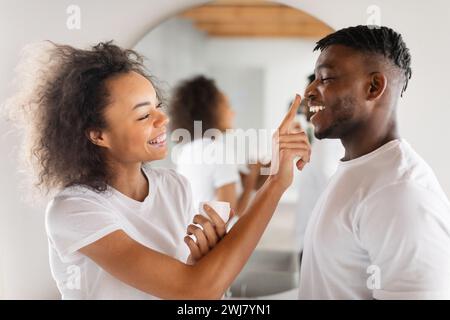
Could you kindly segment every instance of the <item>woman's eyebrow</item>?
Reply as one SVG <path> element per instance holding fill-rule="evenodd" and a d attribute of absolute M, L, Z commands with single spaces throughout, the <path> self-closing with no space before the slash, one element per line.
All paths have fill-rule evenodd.
<path fill-rule="evenodd" d="M 133 110 L 137 109 L 137 108 L 149 105 L 151 105 L 151 102 L 149 101 L 144 101 L 146 102 L 142 102 L 137 104 L 133 107 Z"/>

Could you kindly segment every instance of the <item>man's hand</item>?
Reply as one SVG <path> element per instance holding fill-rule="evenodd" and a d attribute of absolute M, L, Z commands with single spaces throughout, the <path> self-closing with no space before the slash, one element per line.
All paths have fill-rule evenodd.
<path fill-rule="evenodd" d="M 190 254 L 187 261 L 187 264 L 194 264 L 209 252 L 226 234 L 226 224 L 216 212 L 212 208 L 207 205 L 204 206 L 205 211 L 209 217 L 209 219 L 200 214 L 194 215 L 193 224 L 190 224 L 187 229 L 187 236 L 185 236 L 184 240 L 190 250 Z M 229 222 L 235 213 L 233 209 L 231 210 Z M 197 240 L 196 242 L 188 235 L 194 235 Z M 200 225 L 202 228 L 195 225 L 196 224 Z"/>

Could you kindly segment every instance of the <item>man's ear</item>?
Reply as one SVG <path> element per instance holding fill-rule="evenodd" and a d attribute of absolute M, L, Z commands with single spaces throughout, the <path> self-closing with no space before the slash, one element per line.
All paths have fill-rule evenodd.
<path fill-rule="evenodd" d="M 85 133 L 86 133 L 86 135 L 91 142 L 92 143 L 98 146 L 105 147 L 109 147 L 108 140 L 107 140 L 103 131 L 99 129 L 87 129 Z"/>
<path fill-rule="evenodd" d="M 382 73 L 378 72 L 374 72 L 370 74 L 370 79 L 369 88 L 367 94 L 367 99 L 370 100 L 376 100 L 381 97 L 385 90 L 386 90 L 387 84 L 387 80 L 386 76 Z"/>

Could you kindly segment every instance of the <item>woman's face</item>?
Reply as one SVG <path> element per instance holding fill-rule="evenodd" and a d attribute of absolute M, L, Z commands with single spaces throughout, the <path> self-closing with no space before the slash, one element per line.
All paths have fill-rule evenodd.
<path fill-rule="evenodd" d="M 110 103 L 105 109 L 104 114 L 107 125 L 107 128 L 96 132 L 90 132 L 91 141 L 96 136 L 95 143 L 106 148 L 109 160 L 122 163 L 130 163 L 143 162 L 162 159 L 167 155 L 166 136 L 166 126 L 168 122 L 168 118 L 160 109 L 160 103 L 157 99 L 155 90 L 151 82 L 141 75 L 135 72 L 129 72 L 129 73 L 118 75 L 106 81 L 106 86 L 110 96 Z"/>
<path fill-rule="evenodd" d="M 232 129 L 234 126 L 234 121 L 235 113 L 233 109 L 231 107 L 228 99 L 227 96 L 222 93 L 220 93 L 219 103 L 217 111 L 218 121 L 218 129 L 222 131 L 224 131 L 228 129 Z"/>

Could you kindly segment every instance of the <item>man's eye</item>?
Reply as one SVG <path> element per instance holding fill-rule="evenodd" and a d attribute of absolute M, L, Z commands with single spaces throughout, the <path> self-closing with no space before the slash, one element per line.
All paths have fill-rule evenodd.
<path fill-rule="evenodd" d="M 326 78 L 322 78 L 321 81 L 321 83 L 328 83 L 335 78 L 329 77 Z"/>
<path fill-rule="evenodd" d="M 159 103 L 156 107 L 158 109 L 160 109 L 164 107 L 164 104 L 163 103 Z"/>
<path fill-rule="evenodd" d="M 140 120 L 144 120 L 148 118 L 149 118 L 150 114 L 146 114 L 145 116 L 138 119 L 140 122 Z"/>

